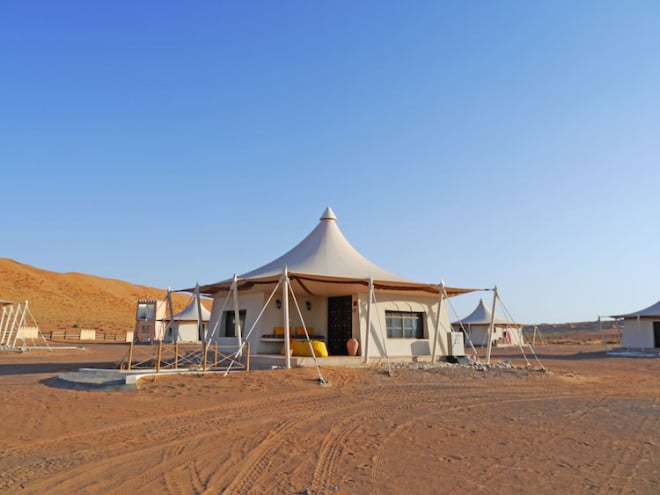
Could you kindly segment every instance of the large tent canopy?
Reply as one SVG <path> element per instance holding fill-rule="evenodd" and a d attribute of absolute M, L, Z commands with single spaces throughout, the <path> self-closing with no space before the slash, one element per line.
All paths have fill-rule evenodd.
<path fill-rule="evenodd" d="M 338 227 L 335 214 L 329 206 L 323 213 L 316 228 L 296 246 L 278 258 L 256 269 L 238 276 L 238 290 L 262 289 L 277 283 L 286 269 L 294 290 L 313 295 L 342 295 L 348 293 L 368 293 L 369 281 L 373 281 L 374 289 L 394 293 L 425 295 L 440 294 L 441 285 L 415 282 L 401 277 L 383 269 L 360 254 L 349 242 Z M 213 294 L 230 290 L 233 278 L 216 283 L 200 286 L 199 291 L 204 294 Z M 447 296 L 453 296 L 473 291 L 473 289 L 444 287 Z"/>
<path fill-rule="evenodd" d="M 636 318 L 638 317 L 643 318 L 647 317 L 649 318 L 660 317 L 660 300 L 654 304 L 648 307 L 632 313 L 616 315 L 610 316 L 613 318 Z"/>

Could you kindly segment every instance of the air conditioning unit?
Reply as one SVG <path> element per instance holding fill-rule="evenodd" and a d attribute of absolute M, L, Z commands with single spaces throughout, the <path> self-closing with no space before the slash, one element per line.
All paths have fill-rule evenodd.
<path fill-rule="evenodd" d="M 447 333 L 448 341 L 448 355 L 453 356 L 465 356 L 464 343 L 464 334 L 461 332 L 454 332 L 452 331 Z"/>

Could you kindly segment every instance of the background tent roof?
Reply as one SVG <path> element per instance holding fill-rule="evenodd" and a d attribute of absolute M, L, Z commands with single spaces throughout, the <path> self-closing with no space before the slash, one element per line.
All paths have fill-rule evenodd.
<path fill-rule="evenodd" d="M 611 315 L 612 318 L 627 318 L 635 317 L 633 318 L 640 317 L 660 317 L 660 300 L 654 304 L 648 307 L 643 309 L 636 312 L 626 314 L 618 315 Z"/>
<path fill-rule="evenodd" d="M 197 321 L 198 319 L 197 301 L 193 298 L 184 310 L 172 316 L 172 320 L 177 321 Z M 202 305 L 201 304 L 202 321 L 210 321 L 211 312 Z M 166 320 L 170 320 L 169 316 L 164 319 Z"/>
<path fill-rule="evenodd" d="M 451 324 L 458 325 L 462 323 L 464 325 L 486 325 L 490 324 L 492 314 L 491 310 L 487 307 L 481 298 L 474 311 L 464 318 Z M 513 325 L 520 326 L 520 325 L 502 318 L 496 315 L 495 314 L 494 324 L 507 325 Z"/>
<path fill-rule="evenodd" d="M 438 294 L 440 289 L 436 285 L 418 283 L 396 275 L 380 267 L 363 256 L 350 244 L 337 225 L 336 216 L 329 206 L 323 213 L 316 228 L 297 245 L 280 257 L 256 269 L 239 276 L 239 289 L 245 289 L 260 284 L 271 284 L 279 280 L 285 265 L 293 282 L 297 282 L 297 287 L 309 293 L 346 293 L 348 289 L 353 292 L 364 292 L 368 286 L 368 280 L 372 278 L 377 289 L 386 290 L 413 291 Z M 211 294 L 229 289 L 232 281 L 228 280 L 199 287 L 202 293 Z M 464 289 L 446 288 L 448 296 L 469 292 L 473 289 Z M 343 284 L 341 288 L 335 287 L 334 291 L 328 284 Z M 354 284 L 352 288 L 345 287 L 350 283 Z"/>

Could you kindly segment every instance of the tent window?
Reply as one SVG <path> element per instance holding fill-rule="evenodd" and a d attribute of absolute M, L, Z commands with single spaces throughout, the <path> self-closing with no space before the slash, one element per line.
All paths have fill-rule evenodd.
<path fill-rule="evenodd" d="M 412 312 L 386 311 L 386 326 L 388 338 L 402 338 L 409 339 L 413 338 L 424 339 L 424 313 L 420 312 Z"/>
<path fill-rule="evenodd" d="M 225 311 L 225 337 L 236 337 L 235 314 L 233 310 L 231 311 Z M 240 310 L 239 312 L 240 326 L 243 330 L 245 327 L 246 310 Z"/>

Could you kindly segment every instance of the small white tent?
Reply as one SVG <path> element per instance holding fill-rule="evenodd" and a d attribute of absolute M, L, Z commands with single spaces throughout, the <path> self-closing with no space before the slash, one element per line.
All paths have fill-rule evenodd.
<path fill-rule="evenodd" d="M 611 318 L 623 319 L 624 330 L 623 333 L 622 346 L 631 349 L 639 349 L 660 348 L 660 301 L 648 307 L 632 313 L 615 315 Z"/>
<path fill-rule="evenodd" d="M 481 298 L 474 311 L 464 318 L 452 323 L 454 330 L 458 331 L 464 328 L 475 346 L 484 347 L 488 346 L 488 331 L 492 317 L 492 313 Z M 504 319 L 495 314 L 493 325 L 493 333 L 492 337 L 493 345 L 498 346 L 507 346 L 524 344 L 522 332 L 522 325 Z"/>
<path fill-rule="evenodd" d="M 198 342 L 202 341 L 206 332 L 207 325 L 211 316 L 211 312 L 200 304 L 201 310 L 201 314 L 202 328 L 199 327 L 199 316 L 197 300 L 194 297 L 189 304 L 180 312 L 172 316 L 170 325 L 170 318 L 167 317 L 163 320 L 167 326 L 166 336 L 165 340 L 183 342 Z"/>
<path fill-rule="evenodd" d="M 300 324 L 297 309 L 285 290 L 273 297 L 275 288 L 284 278 L 299 302 L 306 327 L 311 328 L 312 338 L 326 341 L 329 355 L 346 355 L 346 341 L 354 337 L 360 344 L 360 354 L 367 359 L 371 356 L 449 355 L 453 344 L 455 353 L 462 356 L 463 348 L 456 343 L 456 334 L 452 334 L 446 305 L 442 300 L 471 290 L 412 281 L 391 273 L 368 260 L 351 245 L 338 227 L 334 212 L 328 207 L 322 214 L 320 222 L 312 232 L 288 252 L 268 264 L 232 279 L 201 286 L 199 291 L 214 298 L 208 338 L 224 345 L 233 344 L 241 337 L 247 337 L 243 330 L 253 327 L 254 331 L 249 337 L 251 348 L 258 353 L 279 353 L 284 337 L 276 330 L 292 326 L 291 337 L 299 336 L 292 328 Z M 231 290 L 240 295 L 231 306 L 225 309 Z M 240 319 L 241 334 L 236 336 L 236 316 Z"/>

